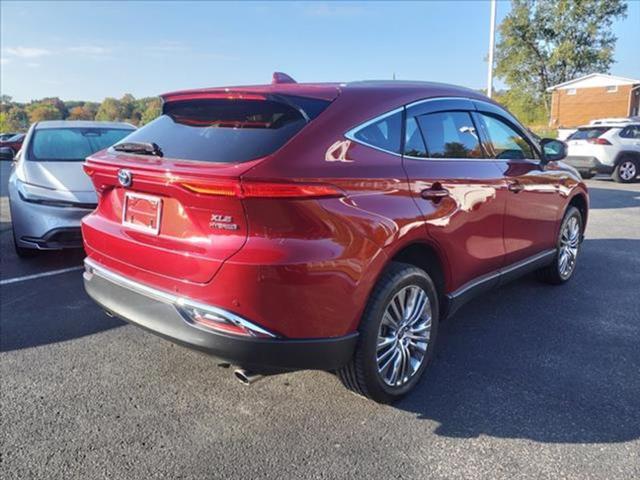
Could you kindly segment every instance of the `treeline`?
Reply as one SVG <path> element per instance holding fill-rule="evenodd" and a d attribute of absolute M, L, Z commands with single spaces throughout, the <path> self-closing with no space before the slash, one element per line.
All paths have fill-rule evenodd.
<path fill-rule="evenodd" d="M 105 98 L 102 103 L 81 101 L 64 101 L 56 97 L 45 98 L 27 103 L 14 102 L 10 96 L 2 95 L 1 99 L 0 122 L 0 132 L 26 131 L 31 123 L 47 120 L 87 120 L 110 121 L 124 121 L 139 126 L 144 125 L 161 114 L 161 100 L 157 97 L 149 97 L 137 99 L 130 94 L 125 94 L 122 98 L 118 99 L 110 97 Z"/>

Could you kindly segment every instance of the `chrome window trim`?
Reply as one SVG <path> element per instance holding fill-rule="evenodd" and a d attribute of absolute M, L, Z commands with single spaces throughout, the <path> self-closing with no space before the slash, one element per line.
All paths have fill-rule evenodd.
<path fill-rule="evenodd" d="M 503 160 L 492 158 L 445 158 L 417 157 L 391 151 L 378 147 L 355 138 L 355 134 L 360 130 L 387 117 L 401 112 L 404 110 L 408 111 L 411 108 L 423 104 L 436 101 L 459 100 L 465 100 L 484 104 L 504 110 L 502 106 L 491 103 L 481 99 L 461 96 L 448 96 L 446 97 L 434 97 L 418 100 L 379 115 L 352 128 L 345 133 L 344 137 L 354 142 L 395 156 L 412 160 L 429 161 L 448 161 L 452 160 L 459 161 L 503 161 Z M 539 163 L 539 159 L 518 159 L 532 162 Z M 533 143 L 524 130 L 526 139 Z M 470 110 L 469 115 L 473 112 L 482 113 L 476 110 Z M 535 146 L 532 145 L 535 151 Z"/>
<path fill-rule="evenodd" d="M 216 314 L 228 320 L 249 330 L 263 334 L 270 337 L 276 337 L 276 335 L 253 323 L 229 311 L 213 306 L 200 303 L 184 297 L 180 297 L 157 289 L 129 279 L 108 269 L 88 257 L 84 259 L 85 267 L 85 271 L 83 275 L 88 279 L 93 275 L 97 275 L 119 286 L 136 292 L 137 293 L 171 305 L 182 315 L 180 311 L 180 307 L 193 307 L 197 309 Z M 197 326 L 189 322 L 191 326 Z"/>

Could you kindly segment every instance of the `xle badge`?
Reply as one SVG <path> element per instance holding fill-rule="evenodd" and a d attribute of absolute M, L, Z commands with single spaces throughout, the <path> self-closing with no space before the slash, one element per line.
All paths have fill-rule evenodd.
<path fill-rule="evenodd" d="M 235 230 L 239 228 L 237 224 L 233 223 L 233 219 L 231 216 L 225 215 L 216 214 L 212 214 L 209 225 L 212 229 Z"/>

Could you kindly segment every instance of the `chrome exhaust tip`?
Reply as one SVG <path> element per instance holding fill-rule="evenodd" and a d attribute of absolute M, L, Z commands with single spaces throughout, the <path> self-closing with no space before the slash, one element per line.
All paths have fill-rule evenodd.
<path fill-rule="evenodd" d="M 254 383 L 263 378 L 263 375 L 253 373 L 244 369 L 236 369 L 234 372 L 234 377 L 244 385 L 250 385 Z"/>

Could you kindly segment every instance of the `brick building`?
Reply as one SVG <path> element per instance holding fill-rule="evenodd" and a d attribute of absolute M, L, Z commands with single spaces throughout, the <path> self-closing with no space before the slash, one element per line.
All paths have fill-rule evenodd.
<path fill-rule="evenodd" d="M 551 112 L 549 125 L 554 128 L 569 129 L 585 124 L 597 118 L 640 116 L 640 80 L 595 73 L 572 80 L 549 88 L 548 91 L 552 93 Z"/>

